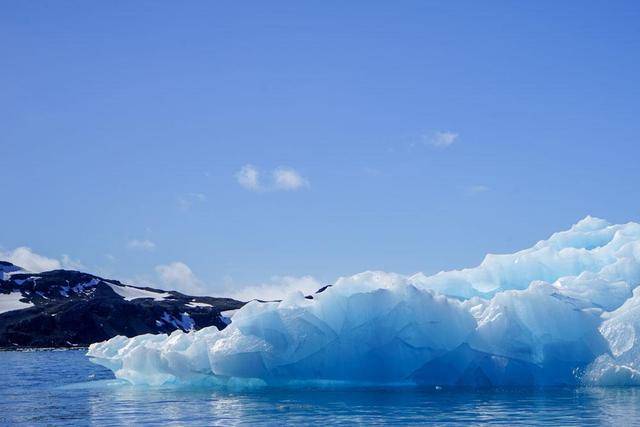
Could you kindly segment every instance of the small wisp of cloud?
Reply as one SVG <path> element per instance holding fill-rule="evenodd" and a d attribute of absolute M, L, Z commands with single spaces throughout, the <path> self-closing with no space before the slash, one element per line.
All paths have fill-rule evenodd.
<path fill-rule="evenodd" d="M 274 188 L 278 190 L 284 190 L 286 191 L 297 190 L 301 188 L 309 186 L 309 182 L 298 173 L 298 172 L 291 168 L 279 167 L 273 171 Z"/>
<path fill-rule="evenodd" d="M 257 168 L 250 164 L 245 164 L 235 175 L 237 181 L 243 188 L 254 191 L 258 191 L 261 189 L 259 172 Z"/>
<path fill-rule="evenodd" d="M 253 191 L 260 191 L 264 192 L 271 191 L 293 191 L 309 187 L 310 185 L 309 181 L 293 168 L 287 167 L 278 167 L 271 172 L 271 178 L 270 182 L 264 183 L 261 177 L 260 171 L 254 166 L 250 164 L 246 164 L 234 175 L 239 185 L 248 190 Z"/>
<path fill-rule="evenodd" d="M 474 195 L 478 195 L 490 191 L 490 187 L 483 185 L 472 185 L 464 188 L 465 193 L 472 196 Z"/>
<path fill-rule="evenodd" d="M 65 254 L 63 254 L 61 260 L 61 264 L 64 269 L 77 270 L 83 270 L 85 267 L 80 261 L 76 259 L 72 259 L 69 255 Z"/>
<path fill-rule="evenodd" d="M 437 131 L 424 136 L 423 135 L 423 140 L 425 144 L 430 145 L 437 148 L 446 148 L 450 146 L 458 140 L 459 134 L 454 132 L 448 131 Z"/>
<path fill-rule="evenodd" d="M 201 203 L 205 202 L 207 199 L 206 195 L 202 193 L 198 193 L 192 192 L 178 198 L 178 206 L 180 210 L 184 212 L 188 211 L 192 208 L 194 204 Z"/>
<path fill-rule="evenodd" d="M 128 241 L 127 246 L 131 249 L 146 251 L 151 251 L 155 249 L 157 245 L 153 242 L 147 239 L 132 239 Z"/>

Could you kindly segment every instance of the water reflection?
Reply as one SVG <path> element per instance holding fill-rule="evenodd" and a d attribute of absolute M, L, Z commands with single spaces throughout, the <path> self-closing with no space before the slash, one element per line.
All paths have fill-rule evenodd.
<path fill-rule="evenodd" d="M 0 353 L 0 394 L 0 425 L 16 423 L 70 425 L 86 424 L 113 425 L 125 424 L 202 425 L 280 425 L 285 424 L 328 425 L 364 424 L 368 425 L 411 424 L 447 424 L 472 425 L 493 424 L 516 425 L 630 425 L 640 417 L 640 390 L 625 388 L 594 388 L 541 390 L 464 391 L 401 389 L 271 389 L 228 391 L 205 388 L 194 389 L 133 387 L 112 379 L 109 372 L 89 363 L 81 352 Z"/>
<path fill-rule="evenodd" d="M 599 425 L 624 424 L 636 419 L 640 414 L 640 393 L 635 389 L 566 389 L 546 391 L 472 392 L 410 390 L 263 390 L 252 392 L 233 393 L 214 390 L 160 389 L 144 389 L 126 386 L 89 390 L 90 419 L 97 423 L 188 423 L 197 425 L 226 424 L 296 423 L 305 424 L 423 424 L 427 422 L 478 425 L 487 423 L 511 425 L 519 424 L 526 425 Z"/>

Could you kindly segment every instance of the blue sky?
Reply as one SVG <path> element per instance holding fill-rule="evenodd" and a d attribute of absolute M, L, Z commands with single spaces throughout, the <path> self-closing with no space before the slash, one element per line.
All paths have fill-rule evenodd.
<path fill-rule="evenodd" d="M 486 253 L 507 253 L 526 247 L 590 214 L 616 222 L 637 221 L 640 213 L 640 120 L 640 4 L 636 2 L 281 2 L 103 2 L 6 1 L 0 15 L 0 115 L 1 250 L 6 254 L 24 246 L 58 263 L 110 276 L 219 294 L 251 285 L 304 279 L 325 282 L 368 269 L 428 273 L 478 264 Z"/>

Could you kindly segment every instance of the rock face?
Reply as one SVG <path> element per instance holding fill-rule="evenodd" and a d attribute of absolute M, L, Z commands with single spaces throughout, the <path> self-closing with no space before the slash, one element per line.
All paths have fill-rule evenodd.
<path fill-rule="evenodd" d="M 206 297 L 192 297 L 178 292 L 131 286 L 115 281 L 76 271 L 58 270 L 35 274 L 22 271 L 19 267 L 4 261 L 0 263 L 0 348 L 31 347 L 35 348 L 84 346 L 120 335 L 131 337 L 142 334 L 169 333 L 177 329 L 187 331 L 212 326 L 222 329 L 230 322 L 221 312 L 240 308 L 244 303 L 233 299 Z"/>

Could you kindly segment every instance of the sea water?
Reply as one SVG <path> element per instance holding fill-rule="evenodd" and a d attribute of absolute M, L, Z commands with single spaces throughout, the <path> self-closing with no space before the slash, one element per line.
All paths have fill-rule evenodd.
<path fill-rule="evenodd" d="M 189 388 L 132 386 L 114 378 L 111 371 L 91 363 L 85 355 L 86 350 L 61 351 L 0 352 L 0 424 L 88 425 L 154 424 L 159 425 L 352 425 L 356 424 L 369 425 L 481 425 L 486 424 L 525 425 L 634 425 L 640 418 L 640 388 L 581 388 L 464 390 L 429 388 L 266 388 L 230 390 L 211 387 Z"/>

